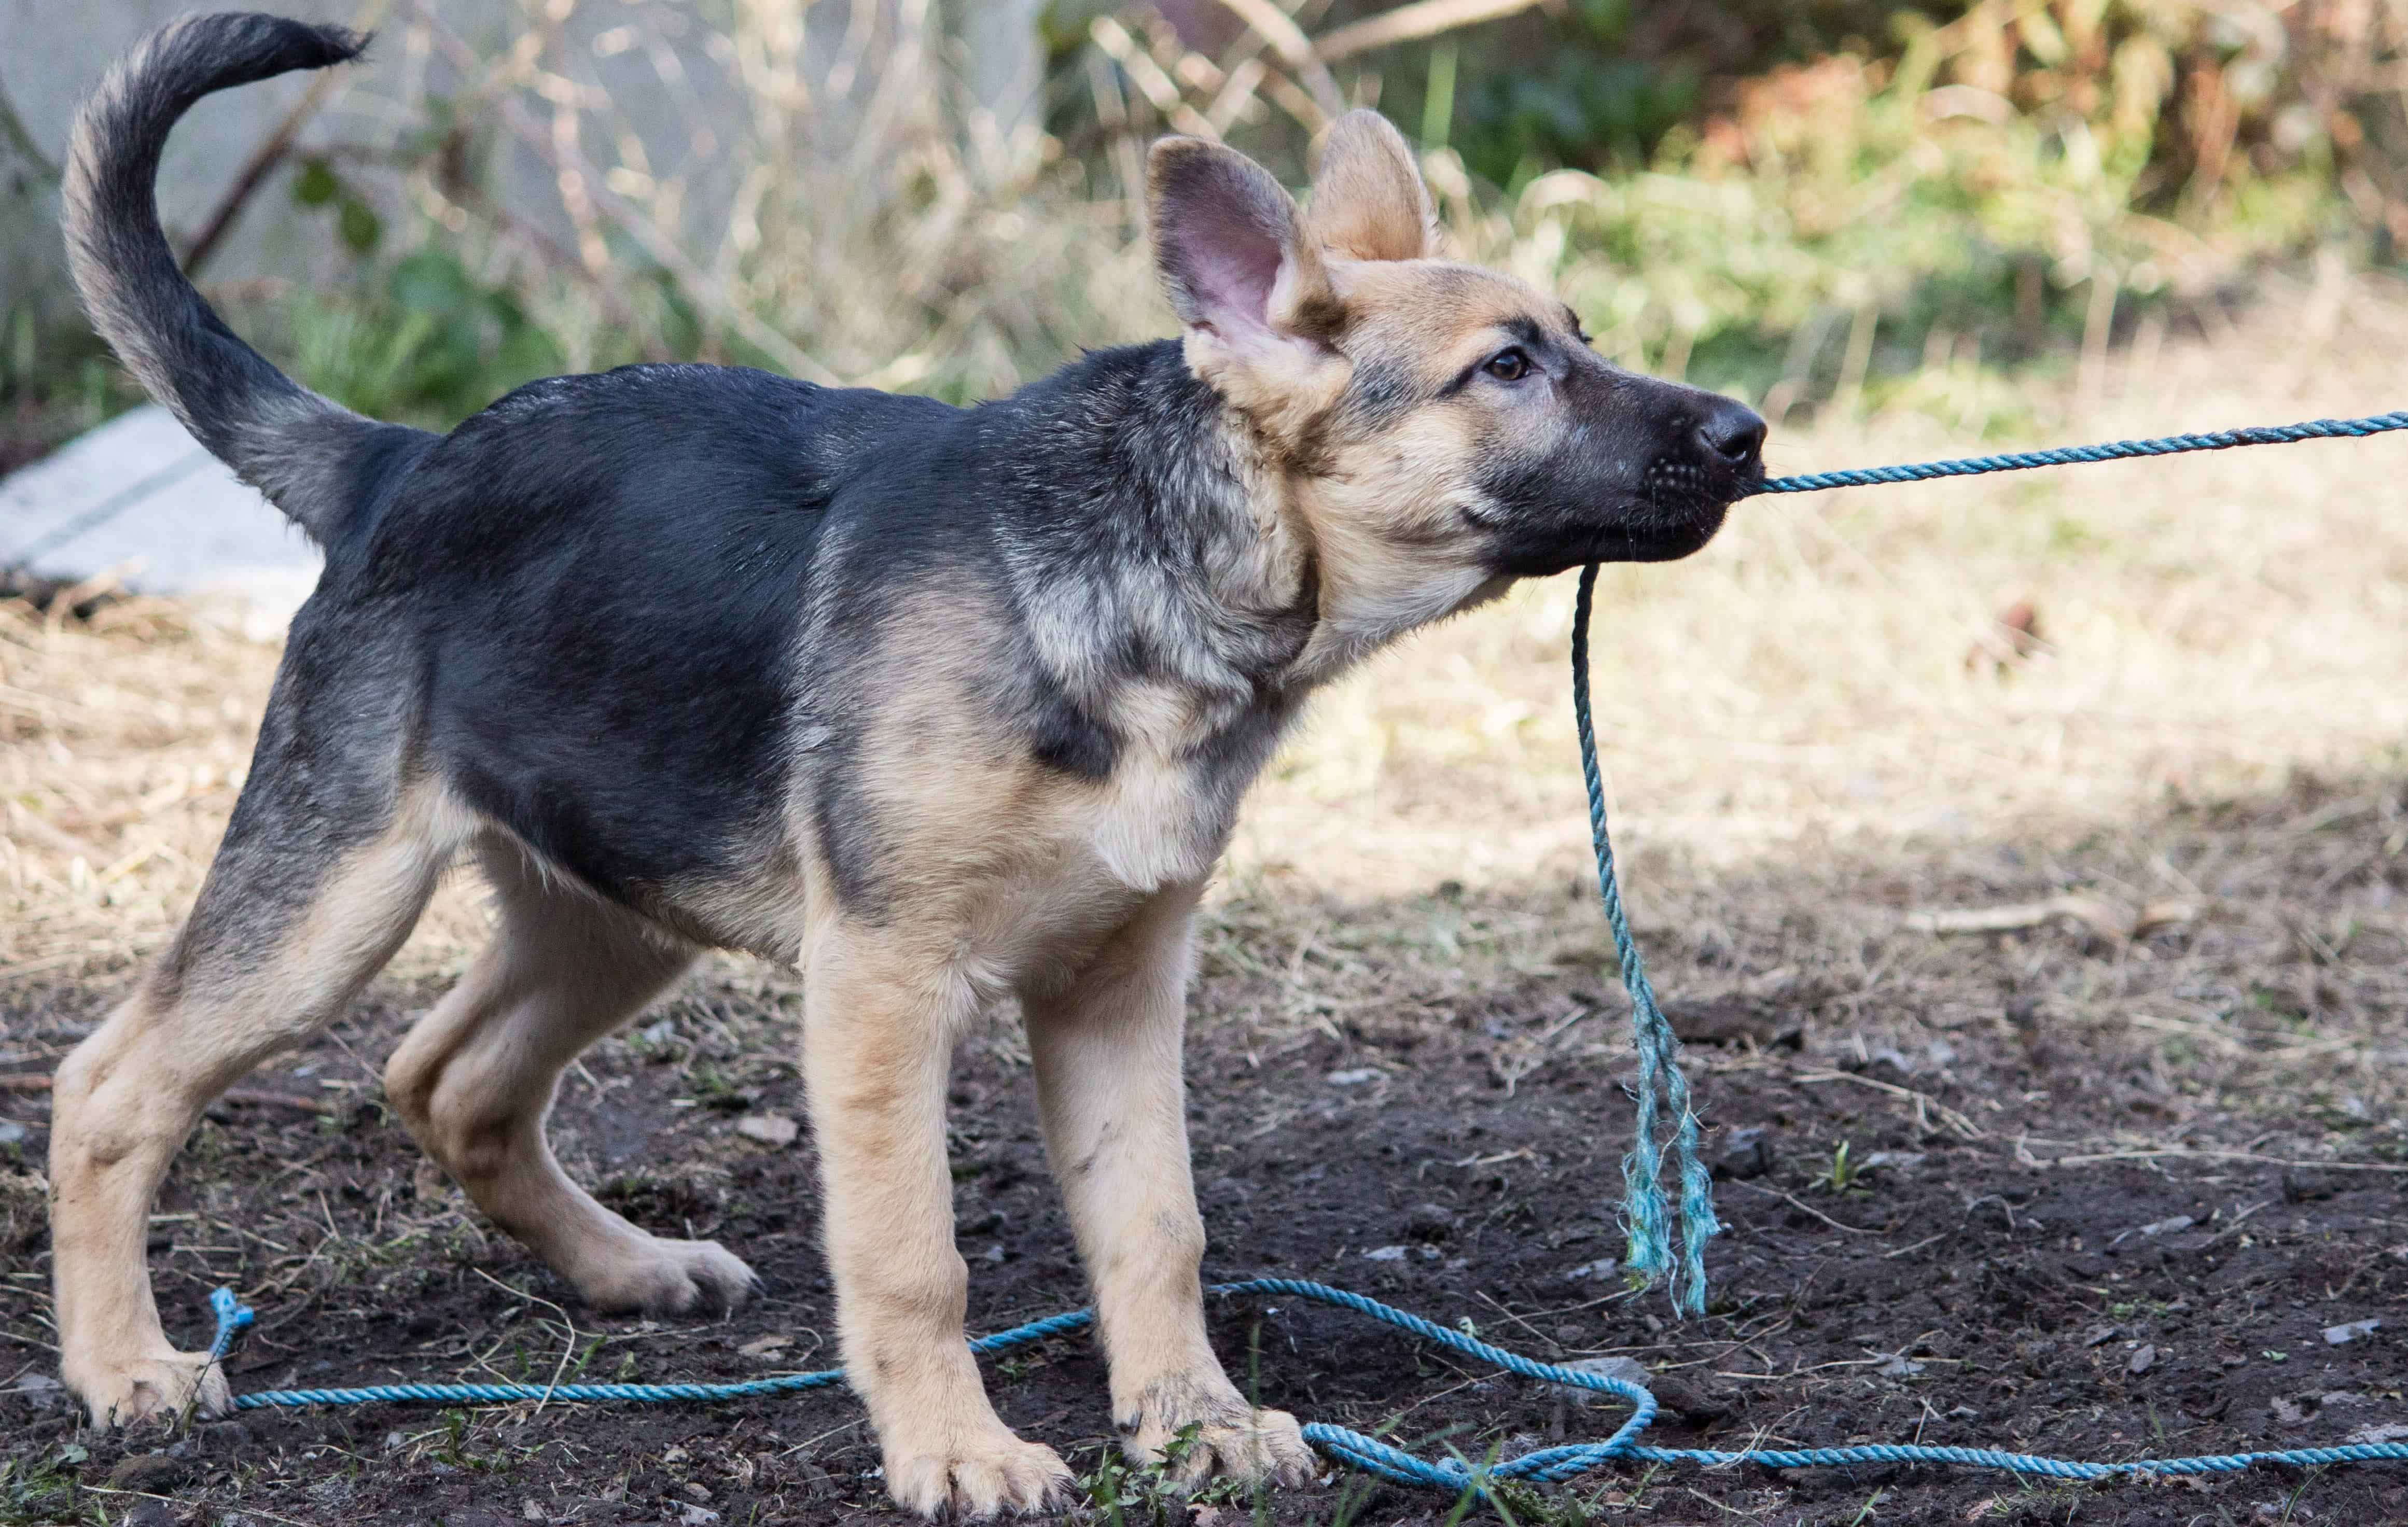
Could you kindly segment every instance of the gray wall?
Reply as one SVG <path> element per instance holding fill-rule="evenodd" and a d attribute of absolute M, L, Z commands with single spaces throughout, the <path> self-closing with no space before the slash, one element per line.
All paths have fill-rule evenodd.
<path fill-rule="evenodd" d="M 115 59 L 152 26 L 187 10 L 224 8 L 225 0 L 0 0 L 0 107 L 22 125 L 22 144 L 0 118 L 0 320 L 29 307 L 44 325 L 76 321 L 58 236 L 57 175 L 75 110 Z M 170 140 L 161 176 L 160 208 L 172 236 L 188 237 L 206 220 L 248 156 L 308 87 L 303 78 L 289 78 L 211 97 L 195 107 Z M 1000 118 L 1026 120 L 1035 109 L 1043 60 L 1034 23 L 1042 0 L 949 0 L 952 65 Z M 723 88 L 724 72 L 700 55 L 708 40 L 698 26 L 679 41 L 679 52 L 693 50 L 695 96 L 678 100 L 638 52 L 593 61 L 616 109 L 644 139 L 657 168 L 688 162 L 693 119 L 740 121 L 743 102 Z M 266 275 L 304 278 L 331 271 L 325 221 L 299 214 L 281 178 L 261 188 L 207 272 L 212 281 Z M 389 22 L 384 39 L 330 107 L 310 122 L 300 143 L 388 143 L 396 130 L 408 60 L 395 26 Z M 499 153 L 495 166 L 514 207 L 566 231 L 551 172 L 513 142 Z M 480 49 L 509 34 L 525 13 L 509 0 L 438 0 L 436 9 Z M 708 229 L 731 187 L 713 183 L 708 161 L 690 164 L 696 181 L 688 200 L 690 228 Z M 351 23 L 360 15 L 355 0 L 273 0 L 274 8 L 304 19 Z M 817 7 L 811 20 L 812 56 L 832 46 L 849 1 Z M 582 7 L 570 31 L 595 34 L 616 21 L 608 6 Z M 452 78 L 438 58 L 428 69 L 437 81 Z"/>
<path fill-rule="evenodd" d="M 57 169 L 62 164 L 74 112 L 114 60 L 151 27 L 182 11 L 214 7 L 169 0 L 0 0 L 0 93 L 42 161 L 32 164 L 0 127 L 0 314 L 30 305 L 46 324 L 73 312 L 57 229 Z M 298 79 L 283 79 L 204 102 L 187 119 L 169 146 L 162 172 L 161 206 L 170 230 L 188 231 L 208 215 L 233 173 L 262 136 L 307 87 Z M 220 273 L 261 270 L 276 219 L 254 219 L 220 255 Z M 279 0 L 279 9 L 314 20 L 350 20 L 354 7 L 324 0 Z"/>

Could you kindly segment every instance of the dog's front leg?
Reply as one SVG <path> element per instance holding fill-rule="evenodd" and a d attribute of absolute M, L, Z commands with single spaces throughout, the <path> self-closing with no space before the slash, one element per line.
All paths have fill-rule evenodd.
<path fill-rule="evenodd" d="M 1297 1484 L 1314 1464 L 1292 1416 L 1254 1406 L 1231 1383 L 1207 1340 L 1198 1272 L 1206 1241 L 1193 1190 L 1185 1128 L 1182 1055 L 1189 923 L 1199 886 L 1165 891 L 1123 932 L 1070 991 L 1026 1004 L 1027 1025 L 1048 1147 L 1094 1286 L 1099 1326 L 1110 1365 L 1112 1412 L 1131 1458 L 1151 1463 L 1178 1443 L 1177 1473 L 1191 1485 L 1214 1473 Z"/>
<path fill-rule="evenodd" d="M 965 1336 L 968 1269 L 954 1244 L 951 1179 L 944 1139 L 944 1098 L 952 1043 L 974 1004 L 968 984 L 939 958 L 914 958 L 881 931 L 843 921 L 816 936 L 808 951 L 804 1068 L 822 1163 L 827 1249 L 837 1293 L 838 1332 L 849 1380 L 865 1401 L 881 1443 L 887 1488 L 900 1506 L 929 1516 L 948 1508 L 971 1517 L 1038 1508 L 1061 1497 L 1071 1477 L 1053 1449 L 1021 1441 L 999 1420 L 985 1395 Z"/>

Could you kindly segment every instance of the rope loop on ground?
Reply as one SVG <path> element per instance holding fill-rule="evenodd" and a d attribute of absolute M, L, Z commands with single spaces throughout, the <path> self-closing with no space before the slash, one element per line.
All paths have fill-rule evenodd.
<path fill-rule="evenodd" d="M 1305 1424 L 1303 1437 L 1330 1460 L 1398 1484 L 1487 1499 L 1495 1482 L 1558 1483 L 1617 1462 L 1699 1464 L 1721 1469 L 1748 1463 L 1776 1469 L 1894 1464 L 1950 1464 L 2068 1480 L 2094 1480 L 2127 1475 L 2186 1476 L 2234 1472 L 2262 1465 L 2310 1466 L 2361 1462 L 2408 1462 L 2408 1443 L 2384 1443 L 2108 1463 L 2075 1462 L 1980 1448 L 1873 1445 L 1829 1449 L 1730 1450 L 1656 1448 L 1640 1440 L 1659 1413 L 1655 1396 L 1641 1385 L 1580 1367 L 1539 1362 L 1362 1294 L 1310 1280 L 1268 1277 L 1211 1285 L 1214 1296 L 1303 1300 L 1360 1315 L 1523 1378 L 1610 1397 L 1632 1407 L 1630 1416 L 1603 1441 L 1553 1447 L 1478 1464 L 1458 1456 L 1426 1459 L 1381 1438 L 1325 1422 Z M 741 1382 L 671 1384 L 412 1384 L 254 1391 L 235 1396 L 236 1410 L 383 1403 L 496 1404 L 537 1402 L 660 1403 L 724 1401 L 831 1387 L 843 1382 L 842 1369 L 832 1369 Z M 971 1349 L 985 1355 L 1083 1329 L 1092 1323 L 1092 1312 L 1082 1309 L 1043 1318 L 971 1341 Z M 220 1362 L 253 1314 L 222 1287 L 210 1295 L 218 1324 L 208 1355 Z"/>

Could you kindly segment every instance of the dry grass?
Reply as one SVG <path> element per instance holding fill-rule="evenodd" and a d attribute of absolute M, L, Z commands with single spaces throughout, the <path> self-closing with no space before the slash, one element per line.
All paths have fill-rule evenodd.
<path fill-rule="evenodd" d="M 2302 769 L 2348 778 L 2398 770 L 2408 728 L 2408 551 L 2381 483 L 2407 448 L 2388 438 L 1747 503 L 1710 550 L 1675 567 L 1610 569 L 1601 585 L 1596 685 L 1611 804 L 1642 921 L 1660 931 L 1703 911 L 1716 886 L 1832 852 L 1860 858 L 2107 829 L 2172 803 L 2264 792 Z M 194 892 L 232 801 L 277 654 L 167 604 L 136 600 L 75 623 L 0 604 L 0 980 L 116 972 L 164 943 Z M 1455 880 L 1475 890 L 1570 885 L 1583 873 L 1586 838 L 1563 678 L 1572 580 L 1561 578 L 1417 638 L 1326 697 L 1249 806 L 1227 877 L 1247 909 L 1368 901 Z M 2381 407 L 2408 327 L 2408 297 L 2387 285 L 2334 276 L 2317 288 L 2278 293 L 2215 339 L 2126 355 L 2105 403 L 2038 396 L 2038 436 L 2071 441 Z M 1961 449 L 1923 411 L 1775 436 L 1776 471 L 1910 459 Z M 422 976 L 457 966 L 481 919 L 471 890 L 451 887 L 404 958 L 403 972 Z M 2043 648 L 2001 665 L 1996 615 L 2018 599 L 2035 605 Z M 2169 864 L 2139 865 L 2128 899 L 2220 894 L 2247 879 L 2203 887 Z M 1594 940 L 1586 908 L 1568 902 L 1534 943 Z"/>

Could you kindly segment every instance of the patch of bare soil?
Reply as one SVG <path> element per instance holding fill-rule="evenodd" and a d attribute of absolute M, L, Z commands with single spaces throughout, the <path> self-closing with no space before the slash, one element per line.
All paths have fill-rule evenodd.
<path fill-rule="evenodd" d="M 1611 1203 L 1631 1120 L 1623 1008 L 1587 891 L 1575 881 L 1346 906 L 1236 899 L 1209 926 L 1190 1051 L 1197 1168 L 1216 1277 L 1311 1277 L 1368 1292 L 1545 1360 L 1627 1355 L 1650 1368 L 1670 1412 L 1653 1438 L 1674 1447 L 1958 1442 L 2100 1461 L 2408 1436 L 2408 785 L 2388 776 L 2314 784 L 2121 825 L 1715 878 L 1641 857 L 1642 939 L 1679 1021 L 1722 1177 L 1713 1312 L 1689 1321 L 1619 1280 Z M 209 1289 L 231 1283 L 261 1314 L 230 1368 L 236 1390 L 470 1378 L 729 1379 L 830 1365 L 833 1307 L 816 1246 L 812 1146 L 746 1120 L 803 1117 L 788 978 L 726 963 L 589 1056 L 566 1087 L 554 1135 L 570 1168 L 646 1227 L 725 1240 L 766 1277 L 767 1296 L 729 1321 L 684 1327 L 595 1317 L 423 1165 L 382 1106 L 373 1069 L 434 987 L 392 981 L 327 1036 L 210 1111 L 157 1207 L 150 1258 L 172 1329 L 202 1340 Z M 884 1521 L 874 1444 L 845 1392 L 649 1410 L 571 1406 L 247 1412 L 173 1437 L 80 1431 L 52 1375 L 39 1177 L 48 1109 L 36 1078 L 102 1013 L 124 975 L 0 990 L 0 1521 L 467 1523 Z M 1515 1521 L 2175 1523 L 2408 1522 L 2408 1468 L 2381 1465 L 2078 1487 L 1955 1470 L 1619 1469 L 1507 1502 Z M 1218 1346 L 1265 1404 L 1474 1458 L 1608 1433 L 1621 1413 L 1484 1371 L 1335 1310 L 1255 1299 L 1215 1308 Z M 957 1066 L 952 1147 L 976 1330 L 1079 1304 L 1082 1280 L 1043 1163 L 1019 1036 L 1001 1022 L 968 1043 Z M 1101 1363 L 1082 1337 L 990 1361 L 989 1384 L 1010 1424 L 1062 1449 L 1120 1520 L 1437 1523 L 1454 1502 L 1347 1477 L 1270 1498 L 1183 1505 L 1100 1472 L 1111 1437 Z M 2052 903 L 2051 915 L 2004 932 L 1935 935 L 1916 913 Z M 2139 935 L 2099 909 L 2172 875 L 2192 896 Z"/>

